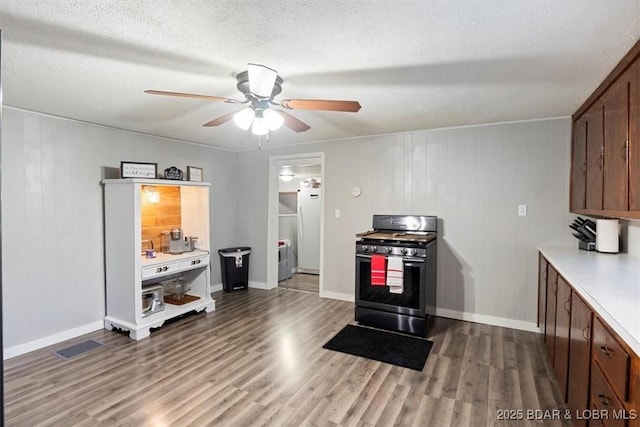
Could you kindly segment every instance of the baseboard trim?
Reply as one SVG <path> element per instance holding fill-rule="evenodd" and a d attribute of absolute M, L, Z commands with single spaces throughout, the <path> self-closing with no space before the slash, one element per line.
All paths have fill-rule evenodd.
<path fill-rule="evenodd" d="M 210 287 L 210 291 L 211 293 L 224 290 L 223 289 L 223 285 L 221 284 L 217 284 Z"/>
<path fill-rule="evenodd" d="M 27 353 L 74 338 L 92 332 L 99 330 L 104 328 L 104 320 L 95 322 L 45 337 L 36 340 L 10 347 L 4 349 L 3 358 L 5 360 Z"/>
<path fill-rule="evenodd" d="M 493 316 L 458 311 L 446 309 L 436 308 L 436 316 L 449 318 L 494 326 L 503 327 L 520 330 L 539 333 L 540 331 L 536 323 L 504 318 Z"/>
<path fill-rule="evenodd" d="M 352 294 L 342 293 L 323 291 L 321 290 L 319 293 L 319 297 L 322 298 L 332 299 L 350 302 L 355 302 L 355 296 Z"/>
<path fill-rule="evenodd" d="M 270 290 L 278 286 L 277 285 L 273 287 L 269 287 L 267 283 L 263 282 L 259 282 L 249 281 L 248 286 L 250 288 L 260 289 L 265 290 Z"/>

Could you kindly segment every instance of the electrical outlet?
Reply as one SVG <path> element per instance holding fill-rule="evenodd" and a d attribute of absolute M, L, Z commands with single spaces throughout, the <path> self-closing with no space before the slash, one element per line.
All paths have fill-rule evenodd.
<path fill-rule="evenodd" d="M 527 216 L 527 206 L 523 204 L 522 205 L 518 205 L 518 216 Z"/>

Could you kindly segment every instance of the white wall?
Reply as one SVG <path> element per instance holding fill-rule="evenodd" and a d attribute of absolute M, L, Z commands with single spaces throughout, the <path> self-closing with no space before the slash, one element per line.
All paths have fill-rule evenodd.
<path fill-rule="evenodd" d="M 436 215 L 440 218 L 438 252 L 438 306 L 442 315 L 532 329 L 536 318 L 537 302 L 537 245 L 544 244 L 574 246 L 575 242 L 568 227 L 574 216 L 568 213 L 570 118 L 550 120 L 412 132 L 321 143 L 239 153 L 239 170 L 244 171 L 239 179 L 238 224 L 248 224 L 238 228 L 239 241 L 252 247 L 250 281 L 266 282 L 267 180 L 269 156 L 318 152 L 325 152 L 325 213 L 324 280 L 325 292 L 354 299 L 354 245 L 356 233 L 370 228 L 373 213 L 410 213 Z M 528 217 L 517 217 L 517 204 L 527 204 Z M 352 186 L 360 186 L 362 194 L 358 199 L 350 195 Z M 335 209 L 341 209 L 341 219 L 334 218 Z"/>
<path fill-rule="evenodd" d="M 438 306 L 446 313 L 496 324 L 505 319 L 514 325 L 535 322 L 537 244 L 576 245 L 567 228 L 573 216 L 568 214 L 568 188 L 570 121 L 566 119 L 424 131 L 235 153 L 3 107 L 3 254 L 4 338 L 5 354 L 17 354 L 101 327 L 104 314 L 104 290 L 102 196 L 101 180 L 108 169 L 118 167 L 121 160 L 157 162 L 160 170 L 172 165 L 183 169 L 186 165 L 203 166 L 206 181 L 211 182 L 211 227 L 213 283 L 221 283 L 216 249 L 239 245 L 252 246 L 250 281 L 266 283 L 267 189 L 268 164 L 270 155 L 325 152 L 325 292 L 353 299 L 353 250 L 356 233 L 370 228 L 373 213 L 416 213 L 440 216 Z M 529 216 L 516 217 L 516 204 L 527 203 Z M 354 199 L 349 192 L 354 185 L 362 187 L 362 196 Z M 630 223 L 628 236 L 638 238 L 638 226 Z M 333 218 L 334 209 L 341 209 L 341 219 Z"/>
<path fill-rule="evenodd" d="M 159 170 L 174 165 L 185 171 L 187 164 L 204 168 L 204 180 L 211 182 L 211 228 L 213 284 L 220 283 L 220 269 L 216 249 L 235 245 L 236 226 L 235 211 L 235 181 L 237 154 L 196 145 L 42 115 L 4 107 L 2 132 L 3 232 L 3 300 L 5 357 L 17 354 L 101 327 L 105 311 L 103 241 L 103 206 L 101 180 L 111 168 L 119 168 L 121 160 L 156 162 Z"/>

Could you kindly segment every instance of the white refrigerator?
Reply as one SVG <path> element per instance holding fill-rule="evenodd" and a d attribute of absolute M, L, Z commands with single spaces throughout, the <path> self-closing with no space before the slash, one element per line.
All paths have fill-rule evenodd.
<path fill-rule="evenodd" d="M 321 199 L 321 188 L 300 188 L 298 192 L 297 230 L 298 238 L 298 272 L 315 274 L 319 274 L 320 244 L 320 221 Z"/>

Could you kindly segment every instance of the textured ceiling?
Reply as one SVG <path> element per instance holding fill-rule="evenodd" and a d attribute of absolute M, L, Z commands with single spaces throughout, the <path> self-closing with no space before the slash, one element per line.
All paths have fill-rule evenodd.
<path fill-rule="evenodd" d="M 357 113 L 291 111 L 312 128 L 301 134 L 284 128 L 272 133 L 269 145 L 273 146 L 411 130 L 571 115 L 640 37 L 640 0 L 600 1 L 520 1 L 284 0 L 274 1 L 60 0 L 1 0 L 0 20 L 4 41 L 2 54 L 4 105 L 233 150 L 255 149 L 258 138 L 230 123 L 211 129 L 201 125 L 220 115 L 238 109 L 238 105 L 147 95 L 145 88 L 239 98 L 234 75 L 246 69 L 247 62 L 261 63 L 277 70 L 284 80 L 281 98 L 317 98 L 359 100 L 363 108 Z"/>

